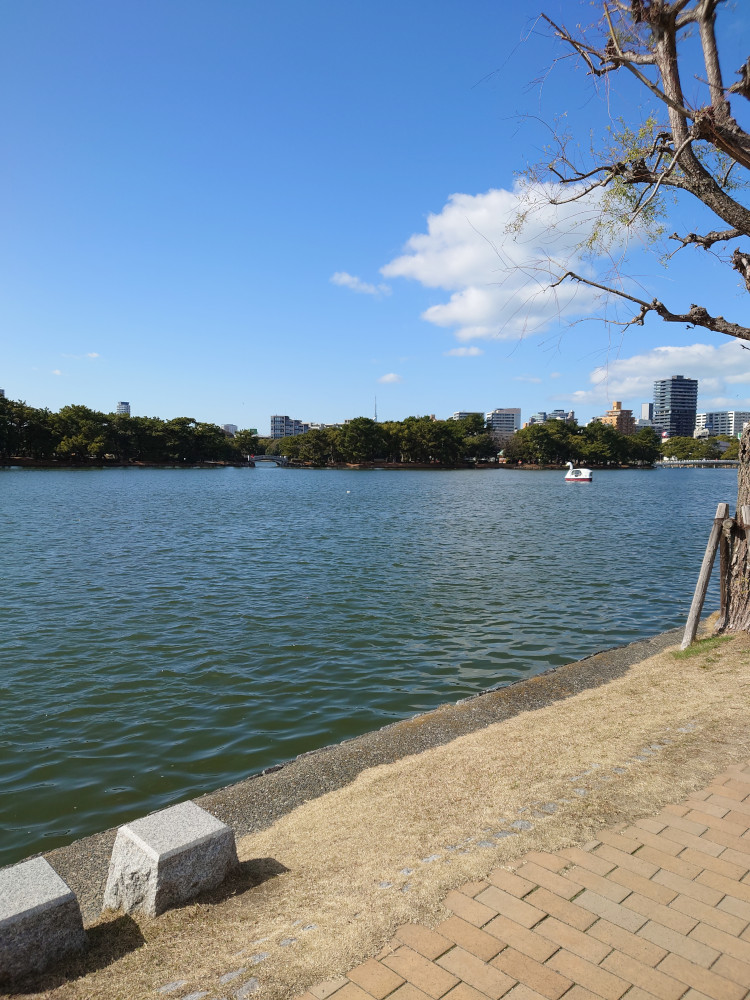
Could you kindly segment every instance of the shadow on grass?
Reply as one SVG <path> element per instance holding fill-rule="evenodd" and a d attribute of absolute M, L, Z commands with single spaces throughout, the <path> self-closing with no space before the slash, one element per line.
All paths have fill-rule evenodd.
<path fill-rule="evenodd" d="M 68 957 L 47 971 L 26 977 L 10 985 L 3 984 L 0 988 L 6 990 L 9 997 L 24 994 L 35 994 L 52 990 L 66 983 L 83 977 L 106 967 L 143 945 L 146 941 L 135 919 L 127 915 L 120 915 L 101 922 L 87 930 L 88 945 L 85 951 Z"/>
<path fill-rule="evenodd" d="M 130 915 L 106 915 L 96 924 L 87 928 L 87 947 L 85 951 L 68 957 L 44 972 L 28 976 L 13 983 L 0 985 L 0 996 L 24 996 L 41 994 L 105 968 L 144 945 L 146 940 L 138 923 Z M 216 905 L 242 894 L 288 871 L 284 865 L 272 858 L 257 858 L 243 862 L 216 888 L 204 892 L 173 910 L 197 904 L 207 906 Z"/>
<path fill-rule="evenodd" d="M 207 904 L 217 904 L 234 897 L 239 896 L 271 879 L 290 870 L 275 859 L 269 857 L 252 859 L 240 863 L 239 868 L 234 871 L 217 887 L 202 893 L 189 902 L 182 905 Z"/>

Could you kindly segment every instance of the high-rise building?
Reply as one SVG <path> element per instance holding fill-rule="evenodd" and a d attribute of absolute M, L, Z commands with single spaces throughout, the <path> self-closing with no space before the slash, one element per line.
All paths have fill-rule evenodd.
<path fill-rule="evenodd" d="M 697 413 L 695 423 L 695 431 L 706 430 L 709 435 L 724 435 L 735 436 L 741 433 L 746 423 L 750 422 L 750 411 L 713 411 L 715 412 Z"/>
<path fill-rule="evenodd" d="M 270 419 L 271 424 L 270 431 L 270 438 L 275 439 L 300 435 L 306 433 L 310 428 L 310 424 L 299 420 L 291 418 L 285 415 L 272 415 Z"/>
<path fill-rule="evenodd" d="M 555 409 L 557 410 L 550 411 L 546 413 L 546 420 L 560 420 L 572 424 L 578 423 L 577 422 L 574 411 L 565 411 L 561 409 Z"/>
<path fill-rule="evenodd" d="M 679 375 L 654 382 L 654 401 L 653 424 L 658 431 L 669 436 L 687 436 L 692 437 L 696 421 L 698 381 Z"/>
<path fill-rule="evenodd" d="M 238 430 L 238 426 L 230 423 L 222 425 L 222 430 L 229 436 L 234 436 Z"/>
<path fill-rule="evenodd" d="M 0 389 L 0 398 L 5 398 L 5 390 L 1 388 Z"/>
<path fill-rule="evenodd" d="M 624 435 L 632 435 L 635 431 L 635 421 L 633 417 L 632 410 L 626 409 L 622 409 L 622 405 L 620 401 L 614 401 L 611 408 L 601 419 L 602 423 L 611 426 Z"/>
<path fill-rule="evenodd" d="M 521 423 L 521 412 L 520 408 L 497 408 L 492 411 L 486 413 L 486 427 L 488 432 L 500 435 L 509 436 L 513 434 L 520 429 Z"/>
<path fill-rule="evenodd" d="M 125 415 L 130 416 L 131 412 L 130 407 L 130 403 L 126 401 L 121 401 L 116 403 L 116 414 Z"/>
<path fill-rule="evenodd" d="M 457 421 L 461 420 L 466 419 L 473 416 L 478 416 L 483 417 L 482 411 L 456 411 L 452 416 L 451 420 Z"/>
<path fill-rule="evenodd" d="M 646 420 L 650 423 L 653 421 L 654 403 L 641 403 L 641 420 Z"/>

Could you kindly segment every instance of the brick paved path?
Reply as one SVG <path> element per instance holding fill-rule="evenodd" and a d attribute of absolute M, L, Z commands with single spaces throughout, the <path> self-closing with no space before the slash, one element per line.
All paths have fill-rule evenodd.
<path fill-rule="evenodd" d="M 750 766 L 735 766 L 680 805 L 668 805 L 657 816 L 602 833 L 597 842 L 551 854 L 536 852 L 519 859 L 513 870 L 495 869 L 485 881 L 465 885 L 447 895 L 444 905 L 452 914 L 433 930 L 416 924 L 401 926 L 392 942 L 376 957 L 351 970 L 347 977 L 316 985 L 297 1000 L 500 1000 L 620 1000 L 741 1000 L 750 996 Z"/>

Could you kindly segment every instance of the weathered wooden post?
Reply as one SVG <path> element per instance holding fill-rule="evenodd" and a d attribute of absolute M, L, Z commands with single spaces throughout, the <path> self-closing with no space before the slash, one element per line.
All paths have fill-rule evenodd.
<path fill-rule="evenodd" d="M 683 639 L 680 647 L 683 651 L 694 641 L 715 557 L 716 550 L 718 546 L 724 520 L 729 516 L 729 505 L 725 503 L 719 503 L 717 509 L 692 602 L 686 625 Z"/>

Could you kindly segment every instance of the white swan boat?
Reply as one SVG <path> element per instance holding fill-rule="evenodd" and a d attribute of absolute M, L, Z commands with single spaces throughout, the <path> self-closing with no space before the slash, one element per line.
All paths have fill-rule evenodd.
<path fill-rule="evenodd" d="M 567 462 L 568 471 L 565 477 L 565 483 L 591 483 L 593 477 L 592 470 L 585 468 L 574 468 L 572 462 Z"/>

